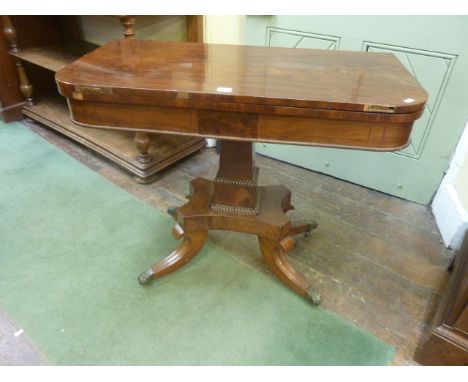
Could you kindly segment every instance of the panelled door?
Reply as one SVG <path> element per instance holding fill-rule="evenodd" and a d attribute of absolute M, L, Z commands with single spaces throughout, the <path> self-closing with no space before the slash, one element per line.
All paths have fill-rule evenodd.
<path fill-rule="evenodd" d="M 300 48 L 331 49 L 393 53 L 429 93 L 429 99 L 423 115 L 414 125 L 410 146 L 398 152 L 384 153 L 352 150 L 269 144 L 257 144 L 257 152 L 275 158 L 423 204 L 428 204 L 436 192 L 457 142 L 468 119 L 468 16 L 248 16 L 246 22 L 246 44 Z"/>

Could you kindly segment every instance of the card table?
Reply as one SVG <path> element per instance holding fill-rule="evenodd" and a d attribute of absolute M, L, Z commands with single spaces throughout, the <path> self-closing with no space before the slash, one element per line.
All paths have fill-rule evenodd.
<path fill-rule="evenodd" d="M 290 190 L 282 185 L 258 186 L 258 169 L 254 165 L 253 143 L 260 142 L 382 151 L 396 151 L 408 145 L 413 124 L 422 114 L 427 98 L 425 91 L 393 54 L 383 53 L 260 47 L 122 39 L 112 41 L 84 56 L 57 72 L 56 80 L 60 93 L 67 98 L 72 120 L 78 124 L 95 128 L 173 134 L 220 139 L 219 170 L 214 180 L 199 178 L 192 180 L 187 204 L 169 209 L 176 222 L 171 234 L 182 242 L 169 256 L 149 268 L 138 277 L 139 282 L 144 285 L 183 266 L 198 254 L 206 242 L 209 230 L 222 230 L 242 232 L 258 236 L 261 255 L 272 272 L 288 287 L 315 304 L 320 304 L 321 294 L 289 264 L 285 254 L 293 249 L 296 235 L 310 233 L 317 225 L 312 221 L 291 221 L 286 214 L 292 208 Z"/>

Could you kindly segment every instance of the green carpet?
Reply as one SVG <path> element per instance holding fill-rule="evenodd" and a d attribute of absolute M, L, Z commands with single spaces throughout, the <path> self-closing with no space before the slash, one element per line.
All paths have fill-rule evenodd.
<path fill-rule="evenodd" d="M 195 260 L 180 270 L 144 288 L 137 283 L 137 276 L 151 263 L 166 256 L 177 245 L 170 234 L 172 220 L 104 179 L 18 123 L 0 124 L 0 305 L 51 364 L 62 365 L 386 365 L 392 358 L 395 350 L 373 336 L 321 308 L 314 307 L 273 279 L 242 263 L 230 254 L 209 243 Z"/>

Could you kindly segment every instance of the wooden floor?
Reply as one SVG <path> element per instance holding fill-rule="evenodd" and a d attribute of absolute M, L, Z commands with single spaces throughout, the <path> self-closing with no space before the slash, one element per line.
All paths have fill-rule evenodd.
<path fill-rule="evenodd" d="M 260 184 L 285 184 L 294 192 L 292 197 L 296 210 L 289 213 L 291 217 L 298 219 L 315 219 L 320 225 L 309 237 L 299 240 L 295 249 L 289 256 L 293 266 L 311 280 L 324 297 L 322 306 L 397 348 L 394 365 L 414 364 L 413 355 L 428 328 L 447 280 L 452 253 L 443 247 L 440 236 L 429 208 L 327 176 L 257 155 L 256 163 L 260 170 Z M 188 190 L 188 182 L 195 177 L 214 178 L 218 157 L 214 149 L 207 149 L 162 173 L 160 179 L 149 185 L 138 184 L 126 172 L 51 130 L 32 123 L 25 123 L 28 127 L 109 180 L 163 212 L 170 206 L 183 204 Z M 257 240 L 249 235 L 221 232 L 210 232 L 210 239 L 221 247 L 236 248 L 234 252 L 239 259 L 270 275 L 259 255 Z"/>

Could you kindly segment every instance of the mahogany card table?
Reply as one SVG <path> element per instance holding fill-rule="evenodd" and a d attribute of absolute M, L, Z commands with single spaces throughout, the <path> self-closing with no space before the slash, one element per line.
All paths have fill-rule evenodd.
<path fill-rule="evenodd" d="M 393 54 L 206 44 L 123 39 L 110 42 L 63 68 L 55 75 L 60 93 L 67 98 L 72 120 L 78 124 L 95 128 L 174 134 L 219 139 L 221 147 L 218 172 L 214 180 L 199 178 L 192 180 L 187 204 L 169 209 L 176 222 L 171 234 L 182 242 L 170 255 L 141 274 L 138 279 L 141 285 L 174 271 L 193 259 L 205 244 L 209 230 L 238 231 L 258 236 L 261 255 L 273 273 L 287 286 L 316 305 L 321 302 L 321 295 L 289 264 L 285 254 L 293 249 L 296 235 L 310 233 L 317 223 L 290 220 L 286 213 L 292 209 L 290 190 L 282 185 L 258 186 L 258 169 L 254 166 L 253 141 L 366 150 L 393 151 L 403 148 L 408 144 L 413 122 L 421 116 L 427 99 L 427 93 L 396 58 Z"/>

